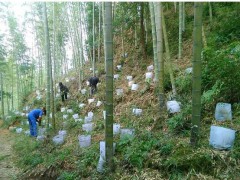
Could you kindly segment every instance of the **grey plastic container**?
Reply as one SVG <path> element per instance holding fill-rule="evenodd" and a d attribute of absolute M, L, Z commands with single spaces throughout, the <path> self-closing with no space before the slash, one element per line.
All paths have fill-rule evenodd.
<path fill-rule="evenodd" d="M 232 120 L 232 115 L 231 104 L 227 103 L 217 103 L 215 111 L 215 119 L 218 121 Z"/>

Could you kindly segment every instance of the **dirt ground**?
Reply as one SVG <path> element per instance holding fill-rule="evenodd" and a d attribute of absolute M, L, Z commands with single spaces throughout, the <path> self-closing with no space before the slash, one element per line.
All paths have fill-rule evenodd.
<path fill-rule="evenodd" d="M 3 180 L 9 180 L 16 179 L 16 176 L 18 172 L 18 169 L 15 167 L 14 166 L 13 162 L 12 147 L 14 135 L 10 133 L 8 129 L 4 129 L 0 128 L 0 179 Z M 0 122 L 0 126 L 1 128 L 2 121 L 1 119 Z"/>

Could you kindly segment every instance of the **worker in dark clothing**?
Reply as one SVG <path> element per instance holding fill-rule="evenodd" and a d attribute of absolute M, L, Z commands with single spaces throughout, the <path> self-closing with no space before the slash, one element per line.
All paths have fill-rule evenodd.
<path fill-rule="evenodd" d="M 89 82 L 89 86 L 91 87 L 90 95 L 93 95 L 94 92 L 97 92 L 97 85 L 100 81 L 98 77 L 94 76 L 95 77 L 91 77 L 88 81 Z"/>
<path fill-rule="evenodd" d="M 67 99 L 67 94 L 69 91 L 69 90 L 66 86 L 61 83 L 63 82 L 59 82 L 60 93 L 61 93 L 62 102 L 64 102 L 65 99 Z"/>

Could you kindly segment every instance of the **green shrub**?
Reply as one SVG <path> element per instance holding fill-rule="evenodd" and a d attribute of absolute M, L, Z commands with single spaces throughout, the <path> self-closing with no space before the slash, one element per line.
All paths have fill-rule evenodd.
<path fill-rule="evenodd" d="M 204 51 L 202 79 L 203 81 L 202 83 L 203 91 L 207 91 L 213 88 L 217 81 L 220 85 L 220 90 L 221 98 L 220 95 L 218 101 L 223 101 L 232 103 L 235 102 L 239 102 L 240 98 L 240 81 L 238 81 L 240 78 L 240 71 L 237 70 L 240 68 L 240 44 L 238 41 L 237 43 L 233 43 L 224 49 L 219 50 L 215 51 L 213 49 L 209 48 L 205 49 Z"/>
<path fill-rule="evenodd" d="M 167 121 L 167 125 L 168 125 L 170 131 L 177 134 L 185 131 L 186 130 L 190 130 L 191 120 L 190 121 L 192 110 L 191 105 L 186 105 L 186 107 L 182 108 L 181 112 L 180 112 L 176 114 Z"/>

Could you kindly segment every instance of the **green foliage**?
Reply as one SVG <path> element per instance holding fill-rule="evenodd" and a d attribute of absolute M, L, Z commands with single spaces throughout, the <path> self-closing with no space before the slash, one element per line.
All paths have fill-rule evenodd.
<path fill-rule="evenodd" d="M 240 90 L 239 92 L 240 87 L 240 83 L 238 80 L 240 77 L 240 72 L 236 70 L 240 68 L 240 44 L 239 42 L 236 42 L 232 43 L 224 49 L 219 50 L 215 51 L 213 49 L 209 48 L 205 49 L 204 54 L 203 71 L 202 75 L 204 92 L 212 88 L 215 84 L 217 82 L 219 83 L 221 88 L 219 93 L 221 94 L 221 99 L 217 99 L 227 102 L 239 102 L 240 98 Z"/>
<path fill-rule="evenodd" d="M 141 136 L 134 138 L 131 136 L 125 136 L 122 138 L 120 140 L 118 144 L 118 150 L 122 153 L 124 157 L 124 161 L 126 164 L 134 167 L 143 168 L 144 165 L 144 161 L 147 160 L 148 154 L 153 148 L 157 145 L 158 141 L 156 138 L 154 138 L 150 132 L 145 132 L 141 134 Z"/>
<path fill-rule="evenodd" d="M 168 118 L 167 124 L 171 132 L 178 134 L 182 132 L 185 132 L 186 130 L 190 130 L 191 120 L 191 114 L 192 109 L 191 105 L 187 104 L 186 103 L 185 108 L 183 104 L 181 111 L 181 112 L 178 113 L 174 115 L 169 120 Z"/>
<path fill-rule="evenodd" d="M 71 172 L 63 171 L 59 177 L 58 176 L 58 180 L 73 180 L 77 178 L 77 174 L 75 172 Z"/>
<path fill-rule="evenodd" d="M 24 168 L 25 167 L 33 167 L 37 165 L 38 164 L 43 162 L 43 159 L 40 153 L 36 151 L 40 146 L 40 143 L 33 138 L 26 137 L 22 136 L 21 136 L 17 138 L 16 137 L 15 145 L 14 143 L 13 148 L 15 152 L 18 156 L 17 163 L 20 167 Z"/>
<path fill-rule="evenodd" d="M 180 75 L 176 77 L 176 84 L 177 92 L 180 94 L 190 94 L 192 89 L 192 75 L 190 74 L 183 74 L 185 75 Z"/>
<path fill-rule="evenodd" d="M 214 165 L 212 161 L 212 155 L 210 151 L 204 151 L 200 149 L 195 150 L 191 148 L 193 147 L 182 145 L 180 146 L 179 146 L 177 151 L 173 151 L 173 153 L 168 157 L 164 163 L 165 169 L 166 167 L 169 172 L 188 172 L 192 169 L 196 170 L 198 172 L 213 173 L 213 171 Z"/>

